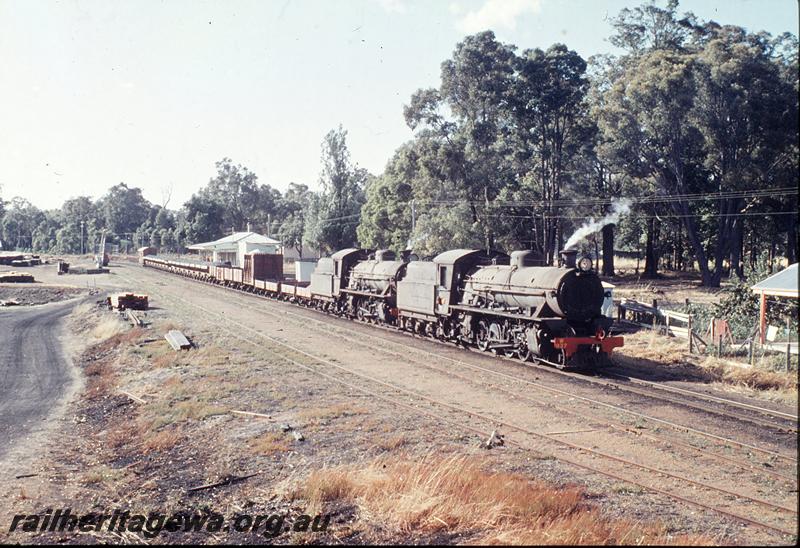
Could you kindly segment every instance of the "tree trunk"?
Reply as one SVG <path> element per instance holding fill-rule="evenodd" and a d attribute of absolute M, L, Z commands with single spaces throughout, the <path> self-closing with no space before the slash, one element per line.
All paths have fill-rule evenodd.
<path fill-rule="evenodd" d="M 602 252 L 603 265 L 602 270 L 602 274 L 605 276 L 614 276 L 614 224 L 610 224 L 603 227 L 602 232 L 603 241 Z"/>
<path fill-rule="evenodd" d="M 786 255 L 789 265 L 797 262 L 798 251 L 797 246 L 798 243 L 797 238 L 797 229 L 796 216 L 792 215 L 790 218 L 789 227 L 787 233 L 787 244 Z"/>
<path fill-rule="evenodd" d="M 643 278 L 650 279 L 658 277 L 657 268 L 658 259 L 656 251 L 657 227 L 657 222 L 655 218 L 649 218 L 647 224 L 646 246 L 645 253 L 645 264 Z"/>
<path fill-rule="evenodd" d="M 768 254 L 769 261 L 768 270 L 771 275 L 773 272 L 773 267 L 775 258 L 776 244 L 776 235 L 773 233 L 770 240 L 769 255 Z"/>
<path fill-rule="evenodd" d="M 675 206 L 675 210 L 680 214 L 684 215 L 683 219 L 688 238 L 692 246 L 694 257 L 697 262 L 701 275 L 703 285 L 709 287 L 713 286 L 713 281 L 711 273 L 708 267 L 708 259 L 699 236 L 696 225 L 693 218 L 689 216 L 689 211 L 685 202 L 678 202 Z M 720 286 L 718 281 L 715 287 Z"/>
<path fill-rule="evenodd" d="M 739 218 L 734 221 L 731 233 L 730 250 L 730 275 L 735 275 L 741 279 L 744 275 L 743 265 L 741 261 L 743 245 L 743 219 Z"/>

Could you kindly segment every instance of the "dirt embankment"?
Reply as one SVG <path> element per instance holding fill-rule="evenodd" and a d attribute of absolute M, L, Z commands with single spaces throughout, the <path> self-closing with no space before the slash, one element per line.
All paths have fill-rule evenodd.
<path fill-rule="evenodd" d="M 12 301 L 18 305 L 38 305 L 70 299 L 87 293 L 87 290 L 74 287 L 22 284 L 0 284 L 0 302 Z"/>

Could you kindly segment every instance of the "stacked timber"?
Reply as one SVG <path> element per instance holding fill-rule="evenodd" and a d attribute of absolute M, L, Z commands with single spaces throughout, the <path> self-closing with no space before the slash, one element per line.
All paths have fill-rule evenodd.
<path fill-rule="evenodd" d="M 20 272 L 12 271 L 7 271 L 5 272 L 0 272 L 0 283 L 34 283 L 34 276 L 30 274 Z"/>
<path fill-rule="evenodd" d="M 133 293 L 119 293 L 109 296 L 107 299 L 108 306 L 112 308 L 116 308 L 120 310 L 132 309 L 135 310 L 148 310 L 148 295 L 137 295 Z"/>

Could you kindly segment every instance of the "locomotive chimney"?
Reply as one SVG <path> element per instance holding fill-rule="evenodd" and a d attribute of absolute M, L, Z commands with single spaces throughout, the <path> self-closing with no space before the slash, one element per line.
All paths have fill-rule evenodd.
<path fill-rule="evenodd" d="M 571 249 L 567 249 L 560 251 L 560 253 L 562 260 L 562 266 L 566 268 L 575 268 L 576 264 L 577 250 Z"/>

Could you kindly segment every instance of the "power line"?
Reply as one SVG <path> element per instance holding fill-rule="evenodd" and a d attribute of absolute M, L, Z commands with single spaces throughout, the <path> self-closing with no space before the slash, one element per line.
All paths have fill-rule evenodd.
<path fill-rule="evenodd" d="M 719 217 L 728 217 L 751 216 L 760 215 L 764 216 L 771 215 L 786 215 L 797 214 L 797 211 L 779 211 L 775 212 L 748 212 L 725 214 L 674 214 L 652 215 L 631 215 L 640 219 L 648 219 L 655 218 L 659 219 L 668 218 L 694 218 L 707 216 L 716 218 Z M 508 215 L 490 214 L 483 217 L 498 218 L 527 219 L 540 218 L 540 216 L 526 215 Z M 550 219 L 586 220 L 588 216 L 551 215 L 545 215 L 545 218 Z"/>
<path fill-rule="evenodd" d="M 795 187 L 784 187 L 772 189 L 760 189 L 740 190 L 721 192 L 661 195 L 656 195 L 641 197 L 611 197 L 578 199 L 538 200 L 497 200 L 488 202 L 488 207 L 528 207 L 545 205 L 560 206 L 574 206 L 611 205 L 625 200 L 631 204 L 688 202 L 706 200 L 737 199 L 797 195 L 799 190 Z M 428 200 L 429 205 L 467 205 L 486 206 L 487 202 L 480 200 L 454 199 Z M 410 201 L 396 203 L 403 204 L 410 204 Z"/>

